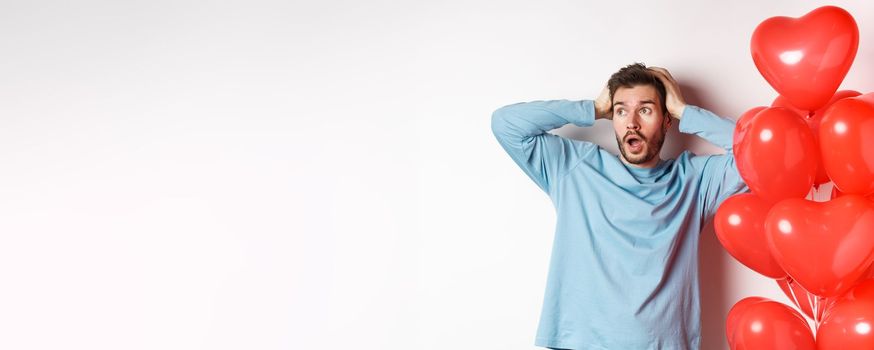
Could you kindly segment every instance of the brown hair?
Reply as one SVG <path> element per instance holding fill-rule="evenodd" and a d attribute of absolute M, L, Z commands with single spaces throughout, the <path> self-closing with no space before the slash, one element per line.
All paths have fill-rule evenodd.
<path fill-rule="evenodd" d="M 642 63 L 634 63 L 622 68 L 617 72 L 612 75 L 608 81 L 608 87 L 612 104 L 614 92 L 620 88 L 632 88 L 639 85 L 649 85 L 655 88 L 659 96 L 663 114 L 667 115 L 666 98 L 666 90 L 664 85 L 660 79 Z"/>

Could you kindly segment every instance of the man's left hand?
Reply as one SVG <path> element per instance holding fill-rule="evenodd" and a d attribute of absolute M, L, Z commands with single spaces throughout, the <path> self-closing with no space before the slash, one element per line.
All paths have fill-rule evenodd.
<path fill-rule="evenodd" d="M 666 90 L 666 106 L 669 114 L 676 119 L 680 119 L 686 106 L 685 101 L 682 96 L 679 85 L 676 81 L 666 69 L 659 67 L 648 67 L 648 69 L 654 72 L 664 85 Z"/>

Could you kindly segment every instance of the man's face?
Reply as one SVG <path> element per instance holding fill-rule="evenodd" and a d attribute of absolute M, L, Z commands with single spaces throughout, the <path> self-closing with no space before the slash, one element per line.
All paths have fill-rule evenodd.
<path fill-rule="evenodd" d="M 663 144 L 665 135 L 671 122 L 670 117 L 663 114 L 660 100 L 656 89 L 650 85 L 639 85 L 631 88 L 618 88 L 613 94 L 613 125 L 620 151 L 623 161 L 637 166 L 647 168 L 656 166 L 660 160 L 659 153 Z"/>

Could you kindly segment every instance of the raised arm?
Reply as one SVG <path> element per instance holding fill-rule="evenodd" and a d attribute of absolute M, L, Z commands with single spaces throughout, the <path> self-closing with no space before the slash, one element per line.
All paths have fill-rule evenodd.
<path fill-rule="evenodd" d="M 733 120 L 720 117 L 705 109 L 689 105 L 686 109 L 679 125 L 680 132 L 697 135 L 711 143 L 724 149 L 726 153 L 722 155 L 696 156 L 692 158 L 692 164 L 699 172 L 701 179 L 702 198 L 705 205 L 705 214 L 709 217 L 713 215 L 721 202 L 735 194 L 749 191 L 748 187 L 739 174 L 732 151 L 732 137 L 735 124 Z"/>
<path fill-rule="evenodd" d="M 491 127 L 496 139 L 517 165 L 547 194 L 551 194 L 554 183 L 564 175 L 586 155 L 596 150 L 597 146 L 589 142 L 574 140 L 551 134 L 546 132 L 570 123 L 583 127 L 593 125 L 596 113 L 596 102 L 591 100 L 572 101 L 568 100 L 551 100 L 511 104 L 498 109 L 492 114 Z"/>
<path fill-rule="evenodd" d="M 695 156 L 691 158 L 692 165 L 698 172 L 700 181 L 699 194 L 704 203 L 705 214 L 708 218 L 713 215 L 721 202 L 735 194 L 750 191 L 739 174 L 732 151 L 732 138 L 736 121 L 726 118 L 722 118 L 707 110 L 696 106 L 686 104 L 683 98 L 678 83 L 665 68 L 651 67 L 657 74 L 666 87 L 666 105 L 671 115 L 679 120 L 679 132 L 696 135 L 725 150 L 726 154 L 718 155 Z"/>

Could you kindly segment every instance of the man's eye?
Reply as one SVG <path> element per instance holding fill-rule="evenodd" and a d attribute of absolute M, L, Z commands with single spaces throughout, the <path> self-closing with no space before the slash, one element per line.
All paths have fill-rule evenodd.
<path fill-rule="evenodd" d="M 642 108 L 641 111 L 641 113 L 646 114 L 648 114 L 652 111 L 648 108 Z"/>
<path fill-rule="evenodd" d="M 621 116 L 624 116 L 626 112 L 625 111 L 620 109 L 621 110 L 617 110 L 615 113 Z"/>

